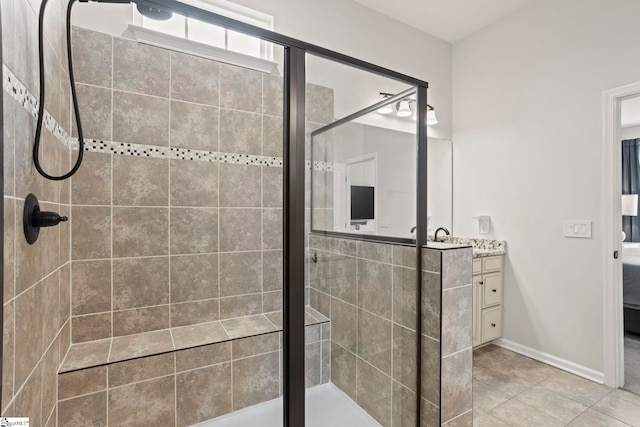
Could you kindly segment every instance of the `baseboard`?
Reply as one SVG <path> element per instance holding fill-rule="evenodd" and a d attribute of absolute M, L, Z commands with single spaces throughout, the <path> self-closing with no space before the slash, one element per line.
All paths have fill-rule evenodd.
<path fill-rule="evenodd" d="M 592 369 L 575 363 L 555 356 L 526 346 L 503 338 L 493 342 L 493 344 L 514 352 L 574 374 L 600 384 L 604 384 L 604 373 Z"/>

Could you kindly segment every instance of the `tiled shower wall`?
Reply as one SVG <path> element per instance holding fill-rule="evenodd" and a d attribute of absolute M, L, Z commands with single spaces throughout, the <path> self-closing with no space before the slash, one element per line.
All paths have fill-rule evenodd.
<path fill-rule="evenodd" d="M 72 341 L 81 342 L 282 309 L 282 123 L 283 97 L 281 77 L 161 49 L 75 27 L 74 54 L 76 59 L 78 88 L 85 137 L 92 140 L 79 174 L 72 181 Z M 309 120 L 330 122 L 333 114 L 333 91 L 309 84 Z"/>
<path fill-rule="evenodd" d="M 415 426 L 416 354 L 416 307 L 415 303 L 416 267 L 416 251 L 415 247 L 361 241 L 312 235 L 310 239 L 310 254 L 317 254 L 317 263 L 311 263 L 310 284 L 310 305 L 332 320 L 331 338 L 332 342 L 331 380 L 383 426 L 404 427 Z"/>
<path fill-rule="evenodd" d="M 416 247 L 311 235 L 309 253 L 317 255 L 317 263 L 311 263 L 310 288 L 310 305 L 332 320 L 331 380 L 384 427 L 415 427 L 416 353 Z M 470 248 L 424 249 L 422 271 L 423 278 L 422 359 L 422 426 L 471 425 L 471 341 L 472 319 L 471 269 L 472 257 Z"/>
<path fill-rule="evenodd" d="M 4 321 L 2 373 L 2 416 L 28 416 L 33 426 L 54 426 L 56 421 L 57 371 L 60 360 L 66 354 L 70 340 L 70 242 L 70 223 L 63 223 L 56 227 L 41 230 L 39 240 L 33 245 L 28 245 L 23 235 L 22 212 L 24 199 L 29 192 L 39 197 L 41 209 L 55 211 L 68 216 L 70 199 L 70 181 L 52 182 L 40 177 L 33 166 L 32 154 L 39 83 L 38 65 L 37 14 L 40 2 L 35 0 L 1 0 L 0 11 L 2 16 L 4 155 L 4 269 L 3 281 L 4 301 Z M 69 81 L 65 65 L 66 47 L 62 23 L 67 0 L 50 0 L 45 17 L 46 124 L 58 123 L 55 135 L 47 129 L 43 130 L 40 160 L 50 174 L 62 174 L 70 169 L 70 151 L 65 144 L 71 126 Z"/>

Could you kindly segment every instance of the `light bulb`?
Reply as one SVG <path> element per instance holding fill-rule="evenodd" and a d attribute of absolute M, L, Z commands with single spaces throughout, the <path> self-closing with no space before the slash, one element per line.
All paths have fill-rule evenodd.
<path fill-rule="evenodd" d="M 426 123 L 428 125 L 434 125 L 438 123 L 438 121 L 435 114 L 435 110 L 434 109 L 430 109 L 429 111 L 428 109 Z"/>
<path fill-rule="evenodd" d="M 378 109 L 377 112 L 381 114 L 385 115 L 393 113 L 394 109 L 392 105 L 390 104 L 388 104 Z"/>
<path fill-rule="evenodd" d="M 411 115 L 412 114 L 408 101 L 404 100 L 398 103 L 398 107 L 397 116 L 400 117 L 407 117 Z"/>

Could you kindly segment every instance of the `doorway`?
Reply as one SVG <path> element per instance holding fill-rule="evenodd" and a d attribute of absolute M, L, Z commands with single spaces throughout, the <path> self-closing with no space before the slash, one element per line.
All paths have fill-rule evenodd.
<path fill-rule="evenodd" d="M 630 122 L 623 128 L 623 107 L 633 100 L 640 97 L 640 82 L 603 92 L 603 103 L 604 130 L 603 137 L 603 171 L 604 189 L 603 193 L 604 239 L 603 253 L 604 289 L 603 294 L 604 308 L 603 312 L 604 348 L 603 352 L 605 384 L 612 387 L 625 387 L 628 378 L 630 387 L 637 382 L 637 387 L 630 391 L 640 392 L 640 335 L 633 331 L 634 317 L 638 313 L 629 294 L 625 295 L 623 267 L 632 257 L 633 248 L 631 242 L 623 244 L 622 234 L 623 228 L 621 219 L 624 212 L 621 200 L 621 195 L 630 191 L 623 191 L 622 174 L 622 140 L 633 130 Z M 633 374 L 637 365 L 637 379 Z M 628 376 L 624 373 L 629 369 Z"/>

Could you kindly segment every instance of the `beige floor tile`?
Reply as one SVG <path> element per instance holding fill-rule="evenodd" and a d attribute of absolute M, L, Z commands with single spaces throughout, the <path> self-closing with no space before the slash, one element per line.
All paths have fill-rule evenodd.
<path fill-rule="evenodd" d="M 473 407 L 474 411 L 488 411 L 505 402 L 511 397 L 494 388 L 477 380 L 473 380 Z"/>
<path fill-rule="evenodd" d="M 568 423 L 574 419 L 588 408 L 580 403 L 554 392 L 538 386 L 534 386 L 515 397 L 521 401 L 546 413 L 558 419 Z"/>
<path fill-rule="evenodd" d="M 597 402 L 612 391 L 612 389 L 572 374 L 560 371 L 538 384 L 540 386 L 563 395 L 579 402 L 586 406 L 591 406 Z"/>
<path fill-rule="evenodd" d="M 474 370 L 473 378 L 498 390 L 507 395 L 512 397 L 535 385 L 535 383 L 528 380 L 502 371 L 496 367 L 488 367 Z"/>
<path fill-rule="evenodd" d="M 592 409 L 589 409 L 583 413 L 572 422 L 568 425 L 574 427 L 628 427 L 628 425 L 620 421 L 598 412 Z"/>
<path fill-rule="evenodd" d="M 615 389 L 611 394 L 623 400 L 625 400 L 636 405 L 640 406 L 640 395 L 635 394 L 631 392 L 621 389 Z"/>
<path fill-rule="evenodd" d="M 611 393 L 605 397 L 592 407 L 593 409 L 604 414 L 634 426 L 640 426 L 640 406 L 634 404 L 626 400 L 622 399 L 618 393 Z"/>
<path fill-rule="evenodd" d="M 542 411 L 516 399 L 511 399 L 490 411 L 489 414 L 510 425 L 516 427 L 562 427 L 566 424 Z"/>
<path fill-rule="evenodd" d="M 473 423 L 473 427 L 508 427 L 509 425 L 490 415 L 485 413 L 480 414 L 482 415 L 477 415 L 474 413 Z"/>

